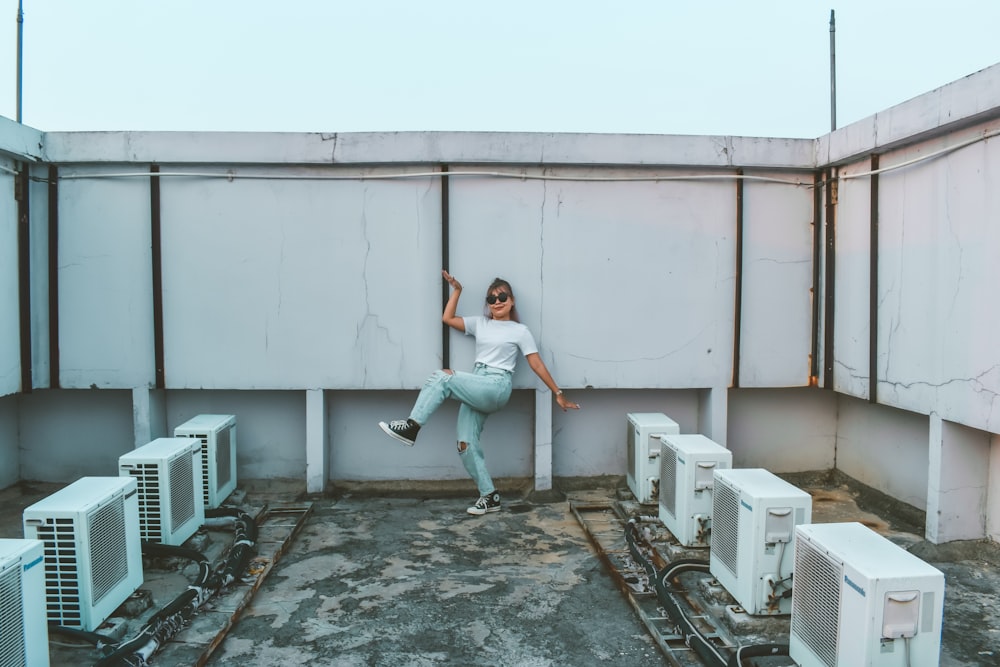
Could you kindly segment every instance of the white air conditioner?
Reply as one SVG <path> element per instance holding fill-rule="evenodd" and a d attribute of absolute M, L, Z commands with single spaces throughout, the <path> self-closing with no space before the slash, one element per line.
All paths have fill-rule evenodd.
<path fill-rule="evenodd" d="M 723 446 L 700 434 L 660 435 L 659 518 L 682 546 L 708 546 L 713 506 L 714 471 L 718 469 L 728 469 L 732 467 L 732 453 Z"/>
<path fill-rule="evenodd" d="M 204 499 L 200 443 L 190 438 L 174 437 L 157 439 L 119 457 L 119 476 L 132 476 L 137 481 L 139 512 L 140 535 L 143 540 L 170 545 L 181 545 L 204 524 Z"/>
<path fill-rule="evenodd" d="M 0 539 L 0 664 L 4 667 L 49 667 L 48 631 L 45 608 L 44 547 L 42 541 L 23 539 Z"/>
<path fill-rule="evenodd" d="M 235 415 L 201 414 L 174 428 L 174 437 L 197 438 L 202 444 L 202 477 L 204 488 L 204 505 L 206 509 L 218 508 L 236 488 L 237 478 L 236 420 Z"/>
<path fill-rule="evenodd" d="M 628 413 L 627 418 L 627 485 L 638 501 L 643 504 L 656 504 L 658 495 L 655 490 L 659 480 L 659 464 L 660 434 L 680 434 L 679 424 L 662 413 Z"/>
<path fill-rule="evenodd" d="M 792 598 L 789 655 L 800 667 L 935 667 L 939 664 L 944 594 L 944 576 L 942 572 L 858 522 L 802 525 L 796 528 L 795 557 L 795 578 Z"/>
<path fill-rule="evenodd" d="M 811 496 L 765 469 L 727 469 L 714 471 L 712 526 L 710 542 L 710 572 L 750 615 L 789 614 L 791 606 L 790 592 L 794 567 L 793 543 L 795 526 L 811 521 Z"/>
<path fill-rule="evenodd" d="M 26 538 L 41 540 L 45 546 L 45 575 L 48 621 L 66 627 L 92 631 L 102 624 L 143 582 L 141 543 L 139 529 L 137 486 L 135 479 L 122 477 L 84 477 L 26 508 L 23 513 L 24 534 Z"/>

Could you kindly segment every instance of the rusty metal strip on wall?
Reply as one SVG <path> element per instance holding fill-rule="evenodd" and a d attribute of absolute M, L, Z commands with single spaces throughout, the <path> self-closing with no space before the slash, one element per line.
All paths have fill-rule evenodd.
<path fill-rule="evenodd" d="M 154 164 L 150 168 L 150 208 L 151 230 L 151 254 L 154 342 L 155 376 L 155 388 L 160 389 L 165 388 L 163 304 L 162 285 L 161 209 L 160 202 L 160 189 L 159 166 Z"/>
<path fill-rule="evenodd" d="M 30 394 L 33 388 L 32 369 L 31 306 L 31 269 L 30 264 L 31 246 L 30 241 L 29 166 L 22 162 L 20 171 L 16 175 L 14 181 L 14 193 L 17 204 L 18 281 L 19 297 L 20 366 L 21 374 L 21 392 Z"/>
<path fill-rule="evenodd" d="M 441 246 L 442 268 L 450 272 L 450 181 L 448 165 L 444 164 L 440 166 L 442 174 L 441 181 Z M 448 324 L 442 324 L 442 368 L 450 368 L 450 332 Z M 450 285 L 442 279 L 442 311 L 448 302 Z"/>
<path fill-rule="evenodd" d="M 832 168 L 827 171 L 825 195 L 825 224 L 826 228 L 825 241 L 825 287 L 824 300 L 825 304 L 824 327 L 824 389 L 834 389 L 835 299 L 836 267 L 836 208 L 838 200 L 838 193 L 839 177 L 837 168 Z"/>
<path fill-rule="evenodd" d="M 870 259 L 869 346 L 869 401 L 877 404 L 877 363 L 878 341 L 878 271 L 879 207 L 878 203 L 879 195 L 879 157 L 876 153 L 871 159 L 870 201 Z"/>
<path fill-rule="evenodd" d="M 734 344 L 732 381 L 732 386 L 736 388 L 740 387 L 741 339 L 742 309 L 744 215 L 744 188 L 743 169 L 737 169 L 736 188 L 735 251 L 735 282 Z"/>
<path fill-rule="evenodd" d="M 811 350 L 809 364 L 809 386 L 817 386 L 819 375 L 819 336 L 820 316 L 819 299 L 821 244 L 823 188 L 823 174 L 820 170 L 814 173 L 813 192 L 813 256 L 812 265 L 813 269 L 812 288 L 812 301 Z"/>
<path fill-rule="evenodd" d="M 59 229 L 58 166 L 50 165 L 48 171 L 48 287 L 49 349 L 50 388 L 57 388 L 61 387 L 60 376 L 59 301 Z"/>

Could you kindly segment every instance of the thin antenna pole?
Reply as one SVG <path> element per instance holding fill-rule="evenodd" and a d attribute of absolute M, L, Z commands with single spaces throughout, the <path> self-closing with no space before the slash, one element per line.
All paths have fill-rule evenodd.
<path fill-rule="evenodd" d="M 16 122 L 22 123 L 22 62 L 23 40 L 23 13 L 22 0 L 19 0 L 18 6 L 17 23 L 17 44 L 16 65 L 17 69 L 16 76 Z"/>
<path fill-rule="evenodd" d="M 831 8 L 830 17 L 830 85 L 831 107 L 831 131 L 836 130 L 837 126 L 836 113 L 836 66 L 835 43 L 835 11 Z"/>

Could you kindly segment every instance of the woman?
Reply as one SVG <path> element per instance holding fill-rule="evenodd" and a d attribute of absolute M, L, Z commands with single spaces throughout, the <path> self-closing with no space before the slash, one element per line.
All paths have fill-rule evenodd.
<path fill-rule="evenodd" d="M 579 405 L 567 399 L 551 376 L 539 354 L 534 340 L 528 328 L 519 322 L 512 288 L 506 280 L 496 278 L 487 290 L 485 316 L 473 317 L 457 317 L 456 312 L 463 286 L 445 270 L 441 275 L 453 287 L 441 319 L 446 325 L 476 338 L 476 356 L 475 367 L 472 373 L 445 369 L 436 371 L 428 378 L 417 399 L 408 419 L 378 423 L 385 433 L 406 445 L 412 446 L 420 429 L 446 398 L 454 398 L 461 402 L 457 422 L 458 450 L 466 469 L 477 485 L 480 497 L 466 512 L 477 515 L 500 511 L 500 497 L 487 470 L 480 442 L 480 435 L 487 416 L 507 405 L 512 389 L 512 377 L 519 350 L 526 358 L 530 367 L 553 393 L 558 404 L 564 410 L 579 409 Z"/>

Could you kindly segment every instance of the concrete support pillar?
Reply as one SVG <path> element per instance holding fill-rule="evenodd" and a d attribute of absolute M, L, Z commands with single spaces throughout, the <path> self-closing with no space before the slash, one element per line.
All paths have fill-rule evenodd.
<path fill-rule="evenodd" d="M 535 445 L 534 476 L 534 491 L 539 492 L 550 491 L 553 487 L 552 443 L 552 409 L 553 400 L 551 392 L 547 388 L 535 390 L 535 424 L 534 441 Z"/>
<path fill-rule="evenodd" d="M 929 452 L 926 537 L 930 542 L 941 543 L 956 540 L 979 539 L 985 536 L 990 459 L 990 437 L 988 433 L 943 420 L 939 415 L 931 413 L 929 423 Z"/>
<path fill-rule="evenodd" d="M 716 387 L 699 391 L 698 432 L 715 442 L 723 446 L 727 446 L 728 410 L 728 387 Z"/>
<path fill-rule="evenodd" d="M 306 487 L 308 493 L 325 493 L 328 478 L 327 427 L 325 405 L 325 392 L 320 389 L 311 389 L 306 391 Z"/>
<path fill-rule="evenodd" d="M 152 390 L 147 387 L 132 388 L 133 427 L 134 447 L 138 448 L 160 437 L 165 437 L 169 434 L 166 423 L 165 393 L 161 390 Z"/>
<path fill-rule="evenodd" d="M 986 535 L 993 541 L 1000 541 L 1000 435 L 990 434 L 989 470 L 988 474 L 989 484 L 987 491 Z"/>

